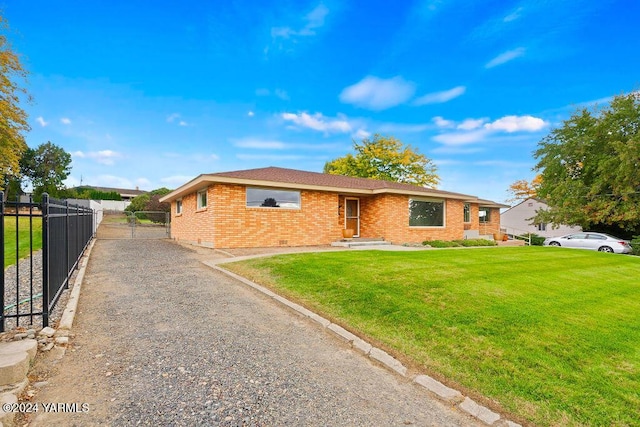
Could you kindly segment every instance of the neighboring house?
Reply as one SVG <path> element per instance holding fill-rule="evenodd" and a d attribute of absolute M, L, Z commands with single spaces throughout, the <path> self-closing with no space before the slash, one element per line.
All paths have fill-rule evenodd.
<path fill-rule="evenodd" d="M 353 229 L 355 238 L 380 238 L 399 244 L 438 239 L 462 239 L 468 231 L 489 235 L 500 230 L 499 208 L 506 206 L 489 201 L 482 201 L 473 196 L 426 188 L 414 185 L 362 178 L 349 177 L 273 167 L 262 168 L 200 175 L 159 200 L 171 203 L 171 235 L 174 240 L 216 248 L 327 245 L 342 238 L 343 229 Z"/>
<path fill-rule="evenodd" d="M 118 193 L 123 201 L 129 201 L 137 196 L 147 193 L 147 191 L 139 190 L 138 186 L 134 189 L 127 189 L 106 187 L 86 186 L 81 187 L 75 187 L 76 190 L 81 191 L 85 189 L 91 189 L 107 193 L 114 192 Z"/>
<path fill-rule="evenodd" d="M 581 231 L 580 227 L 561 225 L 555 228 L 551 224 L 545 223 L 536 223 L 532 220 L 540 209 L 545 209 L 549 206 L 540 199 L 533 198 L 529 198 L 507 210 L 500 215 L 500 222 L 503 229 L 508 234 L 516 234 L 533 233 L 545 237 L 554 237 Z"/>

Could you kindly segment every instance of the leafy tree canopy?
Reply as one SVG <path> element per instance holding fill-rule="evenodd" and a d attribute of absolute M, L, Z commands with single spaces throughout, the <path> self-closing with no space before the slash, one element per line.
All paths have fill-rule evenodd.
<path fill-rule="evenodd" d="M 24 152 L 20 161 L 20 169 L 23 176 L 31 182 L 35 198 L 39 198 L 46 191 L 51 197 L 60 197 L 64 188 L 63 182 L 68 176 L 71 170 L 71 155 L 62 148 L 50 142 L 39 145 L 36 149 L 29 148 Z"/>
<path fill-rule="evenodd" d="M 21 98 L 25 97 L 29 100 L 27 92 L 20 84 L 25 82 L 27 73 L 22 66 L 19 57 L 12 49 L 5 34 L 0 34 L 0 189 L 6 188 L 9 184 L 7 177 L 19 177 L 19 163 L 22 153 L 27 147 L 24 138 L 23 133 L 30 130 L 27 120 L 27 114 L 20 106 Z M 6 31 L 8 26 L 4 18 L 0 15 L 0 31 Z"/>
<path fill-rule="evenodd" d="M 146 211 L 161 211 L 168 212 L 170 209 L 170 204 L 165 202 L 160 204 L 159 200 L 161 197 L 171 192 L 172 190 L 162 187 L 137 196 L 131 200 L 131 204 L 126 207 L 125 211 L 131 212 Z"/>
<path fill-rule="evenodd" d="M 363 139 L 361 143 L 354 142 L 355 155 L 350 154 L 326 163 L 324 169 L 324 173 L 357 177 L 371 178 L 389 181 L 414 184 L 429 187 L 436 187 L 440 179 L 436 172 L 436 167 L 431 160 L 408 145 L 406 146 L 394 137 L 376 134 L 371 138 Z"/>
<path fill-rule="evenodd" d="M 524 180 L 520 180 L 516 181 L 509 186 L 508 192 L 511 196 L 507 201 L 508 203 L 512 203 L 521 201 L 529 198 L 533 198 L 537 197 L 538 193 L 538 188 L 540 187 L 542 178 L 541 179 L 541 175 L 537 175 L 530 181 Z"/>
<path fill-rule="evenodd" d="M 572 224 L 588 228 L 598 224 L 629 230 L 636 228 L 640 225 L 640 132 L 640 93 L 615 96 L 608 106 L 600 110 L 590 111 L 586 108 L 579 110 L 559 128 L 555 129 L 539 143 L 535 156 L 538 162 L 534 169 L 540 172 L 542 181 L 537 193 L 549 206 L 548 210 L 540 213 L 538 219 L 546 222 Z"/>

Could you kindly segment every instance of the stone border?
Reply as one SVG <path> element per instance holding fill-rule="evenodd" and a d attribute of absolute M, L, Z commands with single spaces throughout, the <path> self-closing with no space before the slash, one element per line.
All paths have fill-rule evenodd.
<path fill-rule="evenodd" d="M 488 425 L 499 427 L 522 427 L 521 425 L 503 417 L 498 413 L 494 412 L 458 391 L 443 384 L 430 376 L 421 374 L 411 378 L 407 374 L 407 368 L 398 360 L 383 350 L 376 347 L 340 326 L 305 308 L 244 277 L 223 268 L 216 264 L 237 261 L 241 259 L 254 258 L 251 256 L 227 259 L 222 262 L 208 261 L 202 261 L 203 264 L 245 284 L 315 322 L 319 325 L 350 345 L 357 351 L 381 364 L 390 370 L 405 378 L 409 378 L 415 383 L 423 387 L 440 400 L 453 406 Z"/>

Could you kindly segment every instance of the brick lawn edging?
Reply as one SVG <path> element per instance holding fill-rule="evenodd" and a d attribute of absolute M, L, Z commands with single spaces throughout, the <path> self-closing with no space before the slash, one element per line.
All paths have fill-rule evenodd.
<path fill-rule="evenodd" d="M 204 265 L 231 277 L 245 284 L 282 304 L 300 314 L 310 319 L 339 338 L 345 341 L 362 354 L 374 360 L 403 377 L 407 378 L 407 368 L 398 360 L 383 350 L 374 346 L 340 326 L 301 306 L 248 279 L 216 265 L 227 262 L 239 261 L 232 258 L 215 262 L 207 261 L 202 261 Z M 500 414 L 491 410 L 458 391 L 445 385 L 428 375 L 421 374 L 412 378 L 413 382 L 423 387 L 440 400 L 455 407 L 488 425 L 498 427 L 522 427 L 521 425 L 505 418 Z"/>

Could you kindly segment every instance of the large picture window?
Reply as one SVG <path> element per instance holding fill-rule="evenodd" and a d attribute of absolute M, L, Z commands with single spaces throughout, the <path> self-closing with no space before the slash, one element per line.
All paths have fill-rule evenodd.
<path fill-rule="evenodd" d="M 410 214 L 409 217 L 409 226 L 436 226 L 440 227 L 444 226 L 444 201 L 432 200 L 417 200 L 411 199 L 409 205 Z"/>
<path fill-rule="evenodd" d="M 258 188 L 252 188 L 248 187 L 246 193 L 246 207 L 264 207 L 275 208 L 296 209 L 300 209 L 300 191 L 290 190 L 282 190 Z"/>

